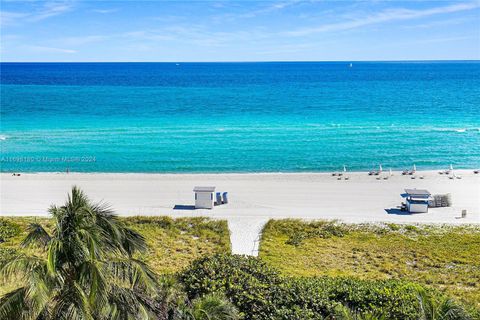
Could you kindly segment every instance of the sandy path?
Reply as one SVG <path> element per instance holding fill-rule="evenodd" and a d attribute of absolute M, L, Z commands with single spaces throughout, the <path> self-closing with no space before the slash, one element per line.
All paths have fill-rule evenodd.
<path fill-rule="evenodd" d="M 217 219 L 226 219 L 229 223 L 233 253 L 255 254 L 257 249 L 254 242 L 264 223 L 272 218 L 338 219 L 347 222 L 374 222 L 385 221 L 403 223 L 480 223 L 480 175 L 474 175 L 471 170 L 459 172 L 463 179 L 451 180 L 433 171 L 423 171 L 424 180 L 412 179 L 397 172 L 387 180 L 378 180 L 364 173 L 351 173 L 349 181 L 340 181 L 328 174 L 316 173 L 281 174 L 75 174 L 52 173 L 22 174 L 19 178 L 8 174 L 0 174 L 0 215 L 46 215 L 50 204 L 62 204 L 71 185 L 78 185 L 94 200 L 105 200 L 121 215 L 167 215 L 175 217 L 188 216 L 205 216 Z M 428 213 L 411 215 L 394 210 L 402 200 L 400 196 L 405 188 L 426 188 L 432 193 L 452 193 L 453 207 L 431 209 Z M 209 210 L 189 210 L 194 200 L 192 188 L 199 185 L 216 186 L 218 191 L 229 191 L 230 204 Z M 467 219 L 458 219 L 462 209 L 467 209 Z M 182 210 L 173 209 L 180 206 Z"/>

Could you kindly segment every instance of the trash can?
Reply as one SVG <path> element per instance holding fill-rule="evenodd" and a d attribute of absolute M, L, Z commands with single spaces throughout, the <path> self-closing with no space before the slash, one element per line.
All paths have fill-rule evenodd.
<path fill-rule="evenodd" d="M 216 205 L 221 205 L 222 203 L 222 197 L 220 192 L 217 192 L 216 195 Z"/>
<path fill-rule="evenodd" d="M 223 195 L 223 202 L 224 204 L 228 204 L 228 192 L 224 192 Z"/>

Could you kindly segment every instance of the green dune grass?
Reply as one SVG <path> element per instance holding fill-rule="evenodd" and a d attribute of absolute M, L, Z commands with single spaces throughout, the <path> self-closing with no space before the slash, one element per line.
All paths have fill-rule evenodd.
<path fill-rule="evenodd" d="M 377 225 L 357 225 L 323 221 L 305 222 L 298 220 L 271 220 L 264 228 L 260 249 L 260 257 L 269 264 L 279 269 L 286 275 L 299 276 L 327 275 L 332 276 L 352 276 L 364 279 L 403 279 L 413 281 L 436 288 L 471 306 L 480 307 L 480 226 L 450 226 L 381 224 Z"/>
<path fill-rule="evenodd" d="M 167 217 L 129 217 L 121 218 L 130 227 L 141 233 L 145 238 L 149 248 L 140 258 L 148 263 L 153 270 L 160 274 L 170 274 L 184 269 L 194 260 L 200 257 L 217 253 L 230 253 L 230 242 L 227 221 L 217 221 L 199 217 L 174 219 Z M 34 248 L 19 249 L 21 242 L 27 233 L 26 229 L 30 223 L 35 222 L 42 224 L 49 232 L 53 227 L 52 222 L 49 218 L 26 217 L 1 217 L 0 222 L 0 261 L 16 250 L 21 250 L 29 254 L 43 255 L 42 251 Z M 0 295 L 12 289 L 0 285 Z"/>

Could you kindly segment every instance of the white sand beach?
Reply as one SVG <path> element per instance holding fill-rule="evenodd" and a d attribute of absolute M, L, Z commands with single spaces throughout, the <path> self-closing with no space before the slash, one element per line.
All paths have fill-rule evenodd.
<path fill-rule="evenodd" d="M 264 223 L 272 218 L 335 219 L 348 222 L 445 223 L 449 224 L 480 223 L 480 175 L 473 174 L 473 170 L 456 170 L 455 174 L 463 178 L 452 180 L 436 171 L 417 172 L 415 180 L 396 171 L 388 180 L 377 180 L 375 176 L 368 176 L 366 172 L 349 173 L 349 181 L 340 180 L 326 173 L 273 173 L 251 174 L 132 174 L 88 173 L 41 173 L 14 175 L 1 173 L 1 195 L 0 216 L 46 216 L 50 204 L 62 204 L 73 184 L 79 186 L 95 201 L 101 200 L 110 203 L 118 215 L 166 215 L 174 217 L 201 216 L 228 220 L 231 233 L 232 252 L 243 254 L 255 254 L 257 249 L 255 242 Z M 452 194 L 453 207 L 430 209 L 428 213 L 409 214 L 396 209 L 403 200 L 400 195 L 407 188 L 427 189 L 433 194 Z M 194 186 L 216 186 L 218 192 L 228 191 L 230 204 L 215 207 L 213 210 L 193 210 L 194 196 L 192 190 Z M 467 218 L 460 218 L 462 209 L 467 209 Z"/>

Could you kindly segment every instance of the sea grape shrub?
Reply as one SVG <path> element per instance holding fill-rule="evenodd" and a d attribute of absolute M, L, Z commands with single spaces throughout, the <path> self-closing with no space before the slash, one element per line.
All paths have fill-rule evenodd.
<path fill-rule="evenodd" d="M 280 309 L 302 306 L 301 312 L 310 311 L 312 316 L 303 319 L 317 319 L 318 315 L 328 318 L 337 319 L 349 318 L 342 315 L 342 305 L 353 314 L 370 314 L 381 315 L 388 319 L 418 319 L 421 311 L 419 307 L 417 295 L 419 285 L 392 280 L 380 281 L 373 281 L 336 277 L 310 277 L 308 278 L 288 278 L 282 285 L 283 299 L 277 299 Z M 292 319 L 291 315 L 284 319 Z"/>
<path fill-rule="evenodd" d="M 314 305 L 304 304 L 309 297 L 305 297 L 304 292 L 297 290 L 294 283 L 290 284 L 289 279 L 281 277 L 276 270 L 269 267 L 258 258 L 233 255 L 217 255 L 195 261 L 180 277 L 188 294 L 191 299 L 211 293 L 220 293 L 225 295 L 242 313 L 246 320 L 286 319 L 293 320 L 324 319 L 324 315 L 332 315 L 339 304 L 328 300 L 321 292 L 317 292 L 310 299 Z M 313 294 L 310 292 L 305 292 L 305 294 Z"/>
<path fill-rule="evenodd" d="M 296 284 L 296 290 L 303 291 L 306 297 L 314 297 L 316 292 L 322 292 L 332 301 L 339 302 L 346 306 L 355 313 L 383 315 L 386 319 L 418 319 L 421 312 L 418 301 L 418 291 L 422 287 L 412 283 L 394 280 L 363 280 L 344 277 L 313 277 L 309 278 L 300 278 L 290 280 Z M 436 294 L 434 291 L 429 293 Z"/>
<path fill-rule="evenodd" d="M 278 273 L 257 259 L 252 257 L 245 257 L 230 255 L 216 255 L 194 261 L 191 265 L 184 273 L 180 275 L 180 279 L 184 283 L 187 294 L 192 299 L 211 293 L 222 293 L 239 308 L 240 311 L 245 315 L 245 319 L 272 319 L 275 313 L 273 300 L 275 295 L 274 292 L 279 286 L 282 280 Z"/>
<path fill-rule="evenodd" d="M 16 236 L 20 234 L 21 230 L 20 226 L 13 222 L 9 221 L 5 219 L 0 219 L 0 243 L 4 242 L 8 239 Z"/>
<path fill-rule="evenodd" d="M 257 258 L 232 255 L 216 255 L 197 260 L 184 272 L 180 276 L 188 295 L 192 299 L 203 295 L 218 292 L 223 294 L 237 306 L 247 320 L 288 319 L 314 320 L 319 319 L 344 319 L 345 308 L 355 313 L 371 313 L 384 315 L 387 319 L 420 319 L 420 311 L 417 295 L 418 285 L 406 282 L 392 280 L 376 281 L 360 280 L 349 278 L 316 277 L 312 278 L 297 278 L 283 277 L 276 271 Z"/>
<path fill-rule="evenodd" d="M 281 285 L 275 290 L 277 293 L 274 301 L 275 305 L 276 315 L 275 319 L 296 319 L 300 320 L 304 319 L 308 320 L 327 319 L 348 319 L 342 316 L 347 308 L 340 302 L 330 299 L 328 295 L 328 291 L 322 290 L 316 290 L 316 288 L 309 287 L 304 278 L 285 278 Z"/>

